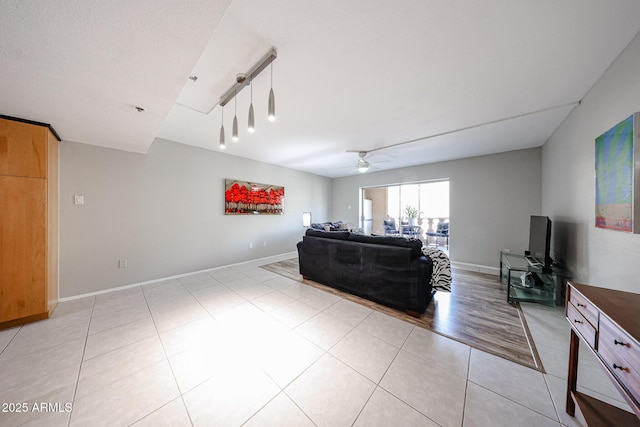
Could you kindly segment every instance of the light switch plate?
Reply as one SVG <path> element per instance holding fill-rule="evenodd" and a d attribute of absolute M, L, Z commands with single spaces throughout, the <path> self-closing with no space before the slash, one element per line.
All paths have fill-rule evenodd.
<path fill-rule="evenodd" d="M 74 195 L 74 204 L 77 205 L 84 205 L 84 196 L 80 195 L 76 195 L 75 197 Z"/>

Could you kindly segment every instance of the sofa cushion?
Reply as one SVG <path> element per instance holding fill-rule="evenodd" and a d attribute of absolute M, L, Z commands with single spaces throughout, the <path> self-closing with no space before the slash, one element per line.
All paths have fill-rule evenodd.
<path fill-rule="evenodd" d="M 334 231 L 344 230 L 348 231 L 348 225 L 342 222 L 343 221 L 338 221 L 336 222 L 313 223 L 312 222 L 311 227 L 311 228 L 319 230 Z"/>
<path fill-rule="evenodd" d="M 422 242 L 418 239 L 401 237 L 391 236 L 380 236 L 356 234 L 352 233 L 348 238 L 348 240 L 356 242 L 378 244 L 382 245 L 402 247 L 411 249 L 412 257 L 420 256 L 421 254 Z"/>
<path fill-rule="evenodd" d="M 313 229 L 307 229 L 305 235 L 308 236 L 318 237 L 325 238 L 341 240 L 348 240 L 350 233 L 349 231 L 328 231 Z"/>

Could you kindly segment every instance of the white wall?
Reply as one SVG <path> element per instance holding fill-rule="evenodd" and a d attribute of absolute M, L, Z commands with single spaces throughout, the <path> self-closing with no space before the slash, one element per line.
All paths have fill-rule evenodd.
<path fill-rule="evenodd" d="M 595 154 L 595 139 L 600 135 L 633 113 L 640 111 L 640 36 L 636 36 L 578 106 L 545 144 L 542 153 L 542 212 L 552 218 L 554 230 L 553 249 L 559 257 L 565 259 L 576 281 L 608 288 L 640 292 L 640 263 L 637 258 L 640 253 L 640 235 L 595 228 L 595 191 L 594 176 Z M 636 168 L 640 167 L 640 160 L 636 159 Z"/>
<path fill-rule="evenodd" d="M 360 187 L 449 178 L 450 182 L 450 222 L 451 226 L 450 257 L 452 261 L 494 267 L 499 265 L 498 255 L 500 250 L 507 248 L 522 254 L 528 245 L 529 222 L 530 216 L 540 214 L 541 206 L 541 148 L 535 148 L 470 158 L 365 174 L 333 179 L 333 208 L 332 219 L 358 224 L 358 199 Z"/>
<path fill-rule="evenodd" d="M 67 297 L 218 266 L 294 251 L 295 245 L 303 236 L 302 211 L 312 211 L 315 218 L 327 217 L 330 210 L 331 179 L 216 152 L 157 139 L 147 154 L 143 155 L 65 141 L 61 142 L 60 161 L 60 297 Z M 224 177 L 285 186 L 285 215 L 237 216 L 224 215 Z M 85 205 L 73 205 L 73 195 L 84 195 Z M 118 259 L 128 259 L 128 269 L 118 268 Z"/>

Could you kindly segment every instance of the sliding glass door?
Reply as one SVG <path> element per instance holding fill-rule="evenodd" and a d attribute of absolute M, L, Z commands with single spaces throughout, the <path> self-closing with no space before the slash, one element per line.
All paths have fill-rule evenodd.
<path fill-rule="evenodd" d="M 427 233 L 437 231 L 438 223 L 449 223 L 449 180 L 444 180 L 400 184 L 387 186 L 362 188 L 362 194 L 363 198 L 361 206 L 371 206 L 371 211 L 366 214 L 367 223 L 365 224 L 365 214 L 361 215 L 362 221 L 361 228 L 371 229 L 372 234 L 382 234 L 407 235 L 418 237 L 426 243 L 438 246 L 445 246 L 444 240 L 427 235 Z"/>

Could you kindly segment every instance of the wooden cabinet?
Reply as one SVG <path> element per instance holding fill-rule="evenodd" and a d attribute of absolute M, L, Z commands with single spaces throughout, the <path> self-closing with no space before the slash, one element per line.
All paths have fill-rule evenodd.
<path fill-rule="evenodd" d="M 58 138 L 53 129 L 49 125 L 0 116 L 0 329 L 46 318 L 52 313 L 58 299 Z"/>
<path fill-rule="evenodd" d="M 571 335 L 566 408 L 567 413 L 574 416 L 577 403 L 588 426 L 640 426 L 640 345 L 638 341 L 640 334 L 640 318 L 637 311 L 640 306 L 640 295 L 621 291 L 594 287 L 576 283 L 569 283 L 566 301 L 566 316 L 572 328 Z M 576 390 L 578 367 L 578 352 L 580 337 L 585 342 L 600 362 L 608 376 L 635 413 L 630 413 L 619 409 Z"/>

